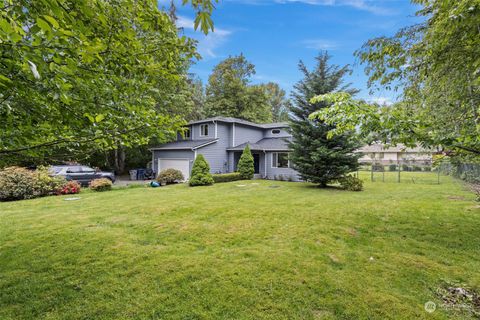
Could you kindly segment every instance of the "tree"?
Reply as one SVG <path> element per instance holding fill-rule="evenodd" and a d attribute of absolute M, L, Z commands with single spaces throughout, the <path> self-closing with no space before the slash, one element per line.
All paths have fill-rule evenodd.
<path fill-rule="evenodd" d="M 284 90 L 280 88 L 280 86 L 276 83 L 271 82 L 262 85 L 266 92 L 268 99 L 268 103 L 270 107 L 272 115 L 272 122 L 283 122 L 288 121 L 288 111 L 290 107 L 290 101 L 286 98 Z"/>
<path fill-rule="evenodd" d="M 271 114 L 267 95 L 264 89 L 260 86 L 250 85 L 250 77 L 255 74 L 255 69 L 254 65 L 247 61 L 243 55 L 230 57 L 219 63 L 214 69 L 209 78 L 206 90 L 206 97 L 205 112 L 207 117 L 220 116 L 235 117 L 255 122 L 267 122 L 271 121 Z"/>
<path fill-rule="evenodd" d="M 349 71 L 348 66 L 341 67 L 329 64 L 330 56 L 325 52 L 321 52 L 316 58 L 317 64 L 313 70 L 309 71 L 302 61 L 298 67 L 305 77 L 295 85 L 292 95 L 294 103 L 291 109 L 290 120 L 293 138 L 290 144 L 291 150 L 290 159 L 302 178 L 324 187 L 329 183 L 337 180 L 349 173 L 356 170 L 358 165 L 357 161 L 358 157 L 353 152 L 358 146 L 356 139 L 349 133 L 328 137 L 328 132 L 335 127 L 318 120 L 309 118 L 310 114 L 320 109 L 325 108 L 329 105 L 322 101 L 311 103 L 310 101 L 314 96 L 331 92 L 340 91 L 357 92 L 353 89 L 349 89 L 349 84 L 343 85 L 343 78 Z"/>
<path fill-rule="evenodd" d="M 158 9 L 156 1 L 143 0 L 139 1 L 69 0 L 61 1 L 51 0 L 37 1 L 19 0 L 4 3 L 0 9 L 0 158 L 0 162 L 10 162 L 12 157 L 23 158 L 45 159 L 60 150 L 68 154 L 81 154 L 95 150 L 106 150 L 147 143 L 153 137 L 164 141 L 184 123 L 182 119 L 167 113 L 168 106 L 156 102 L 172 100 L 169 94 L 185 82 L 185 74 L 191 59 L 197 57 L 194 40 L 178 36 L 177 29 L 166 14 Z M 210 0 L 191 2 L 198 14 L 196 25 L 207 31 L 213 28 L 209 15 L 213 7 Z"/>
<path fill-rule="evenodd" d="M 189 182 L 189 186 L 197 186 L 212 185 L 214 182 L 212 175 L 210 173 L 210 168 L 208 163 L 203 156 L 204 155 L 199 154 L 196 158 L 193 165 L 191 175 Z"/>
<path fill-rule="evenodd" d="M 241 178 L 244 179 L 249 180 L 253 178 L 254 174 L 254 160 L 250 150 L 250 148 L 248 144 L 247 145 L 244 149 L 238 163 L 237 169 L 240 174 Z"/>
<path fill-rule="evenodd" d="M 461 150 L 480 155 L 480 29 L 480 8 L 478 0 L 411 0 L 415 4 L 423 6 L 416 14 L 424 18 L 423 22 L 400 30 L 394 37 L 381 37 L 369 40 L 355 53 L 362 63 L 366 64 L 366 72 L 369 76 L 369 85 L 373 88 L 378 86 L 389 89 L 402 89 L 401 104 L 382 112 L 394 118 L 400 115 L 403 120 L 412 120 L 406 131 L 393 138 L 408 144 L 420 143 L 431 146 L 443 146 L 448 149 Z M 393 136 L 389 131 L 398 131 L 393 122 L 387 120 L 377 133 L 388 133 L 381 138 L 388 139 L 387 135 Z"/>

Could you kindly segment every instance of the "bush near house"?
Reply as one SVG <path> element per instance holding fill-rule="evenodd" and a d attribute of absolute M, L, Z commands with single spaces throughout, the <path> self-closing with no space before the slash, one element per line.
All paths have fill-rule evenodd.
<path fill-rule="evenodd" d="M 201 186 L 210 185 L 214 184 L 214 180 L 210 172 L 210 168 L 208 163 L 203 156 L 204 155 L 199 154 L 196 158 L 193 165 L 191 175 L 189 182 L 189 186 Z"/>
<path fill-rule="evenodd" d="M 213 174 L 212 176 L 215 183 L 228 182 L 242 180 L 242 178 L 239 172 L 232 172 L 234 173 L 217 174 Z"/>
<path fill-rule="evenodd" d="M 249 180 L 253 178 L 254 174 L 254 160 L 250 150 L 249 145 L 247 145 L 243 151 L 243 152 L 238 163 L 237 169 L 240 174 L 243 180 L 244 179 Z"/>
<path fill-rule="evenodd" d="M 26 199 L 30 199 L 43 196 L 56 194 L 58 191 L 66 182 L 63 177 L 51 177 L 47 168 L 42 167 L 35 171 L 20 167 L 8 167 L 0 171 L 0 201 L 9 201 Z"/>
<path fill-rule="evenodd" d="M 161 170 L 157 178 L 158 183 L 159 182 L 164 182 L 168 184 L 171 184 L 179 182 L 184 180 L 184 177 L 181 171 L 172 168 Z"/>
<path fill-rule="evenodd" d="M 99 192 L 111 190 L 112 188 L 112 181 L 109 179 L 105 178 L 102 178 L 93 180 L 89 183 L 89 187 L 91 190 Z"/>
<path fill-rule="evenodd" d="M 397 171 L 397 165 L 395 164 L 390 164 L 389 167 L 389 171 Z"/>
<path fill-rule="evenodd" d="M 344 190 L 351 191 L 362 191 L 363 189 L 363 182 L 361 179 L 348 175 L 339 179 L 338 182 L 340 183 L 340 187 Z"/>

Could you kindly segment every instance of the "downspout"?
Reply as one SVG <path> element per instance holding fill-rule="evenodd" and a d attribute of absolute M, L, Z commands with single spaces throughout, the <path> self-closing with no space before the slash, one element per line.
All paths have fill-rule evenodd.
<path fill-rule="evenodd" d="M 264 175 L 264 179 L 267 179 L 268 178 L 267 171 L 267 154 L 265 150 L 265 149 L 263 150 L 264 154 L 264 171 L 265 169 Z"/>
<path fill-rule="evenodd" d="M 232 147 L 235 147 L 235 122 L 233 122 L 233 126 L 232 139 Z"/>
<path fill-rule="evenodd" d="M 215 132 L 215 139 L 217 139 L 218 138 L 217 133 L 217 121 L 215 120 L 213 120 L 214 126 L 215 124 L 215 130 L 214 128 Z"/>

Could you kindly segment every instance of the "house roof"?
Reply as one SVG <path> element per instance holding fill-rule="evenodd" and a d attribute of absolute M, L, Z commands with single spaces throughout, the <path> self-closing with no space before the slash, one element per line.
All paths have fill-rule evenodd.
<path fill-rule="evenodd" d="M 194 150 L 213 143 L 217 141 L 219 139 L 201 139 L 199 140 L 188 140 L 172 142 L 160 145 L 161 146 L 154 147 L 149 150 Z"/>
<path fill-rule="evenodd" d="M 188 124 L 199 124 L 201 123 L 217 121 L 229 123 L 235 123 L 250 126 L 266 129 L 272 128 L 276 128 L 289 127 L 289 124 L 285 122 L 273 123 L 260 124 L 251 122 L 246 120 L 230 117 L 224 117 L 218 116 L 216 117 L 215 117 L 194 121 L 189 122 Z"/>
<path fill-rule="evenodd" d="M 421 153 L 432 152 L 432 150 L 426 149 L 419 146 L 417 146 L 413 148 L 409 148 L 402 144 L 398 144 L 393 146 L 388 146 L 383 144 L 375 143 L 377 144 L 367 145 L 362 147 L 356 150 L 356 152 L 369 153 L 378 153 L 376 152 L 385 153 L 410 152 L 411 153 Z"/>
<path fill-rule="evenodd" d="M 245 148 L 247 144 L 249 145 L 251 150 L 260 151 L 290 151 L 288 144 L 290 138 L 265 138 L 255 143 L 247 142 L 231 148 L 227 148 L 228 151 L 241 151 Z"/>

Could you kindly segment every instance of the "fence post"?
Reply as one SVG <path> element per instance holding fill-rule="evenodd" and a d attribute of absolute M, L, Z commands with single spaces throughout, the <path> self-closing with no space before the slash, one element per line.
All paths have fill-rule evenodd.
<path fill-rule="evenodd" d="M 400 174 L 400 170 L 401 170 L 400 166 L 400 162 L 398 161 L 397 160 L 398 174 L 398 180 L 397 178 L 398 182 L 399 184 L 400 182 L 400 178 L 401 180 Z"/>
<path fill-rule="evenodd" d="M 437 184 L 440 184 L 440 172 L 442 164 L 441 162 L 440 164 L 437 168 Z"/>
<path fill-rule="evenodd" d="M 374 180 L 374 173 L 373 172 L 374 164 L 372 161 L 371 170 L 371 182 L 375 181 Z"/>
<path fill-rule="evenodd" d="M 386 167 L 382 166 L 382 182 L 385 182 L 385 168 Z"/>

